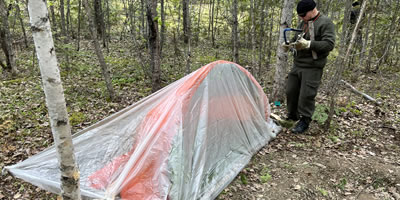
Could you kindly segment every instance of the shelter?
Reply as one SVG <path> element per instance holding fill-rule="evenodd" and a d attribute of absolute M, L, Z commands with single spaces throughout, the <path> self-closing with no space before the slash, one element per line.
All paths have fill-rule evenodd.
<path fill-rule="evenodd" d="M 216 61 L 201 68 L 140 101 L 81 131 L 73 136 L 74 149 L 81 177 L 81 192 L 85 197 L 100 199 L 167 199 L 178 200 L 201 199 L 214 199 L 228 185 L 250 160 L 252 156 L 281 130 L 269 117 L 270 111 L 268 100 L 261 87 L 250 73 L 237 64 L 225 61 Z M 20 163 L 5 168 L 15 176 L 54 193 L 60 193 L 60 174 L 54 145 Z"/>

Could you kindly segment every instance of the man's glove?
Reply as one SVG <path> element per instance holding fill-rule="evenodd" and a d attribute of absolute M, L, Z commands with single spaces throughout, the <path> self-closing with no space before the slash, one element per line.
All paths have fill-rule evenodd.
<path fill-rule="evenodd" d="M 293 44 L 286 44 L 284 41 L 281 45 L 281 48 L 285 51 L 283 52 L 288 52 L 290 48 L 294 47 L 293 46 Z"/>
<path fill-rule="evenodd" d="M 302 36 L 294 45 L 295 49 L 298 50 L 308 49 L 310 48 L 311 42 L 310 40 L 305 40 Z"/>

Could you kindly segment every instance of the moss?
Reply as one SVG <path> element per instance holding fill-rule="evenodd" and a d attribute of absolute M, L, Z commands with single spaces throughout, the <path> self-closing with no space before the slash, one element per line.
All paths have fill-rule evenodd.
<path fill-rule="evenodd" d="M 70 119 L 70 124 L 73 126 L 77 125 L 85 121 L 86 117 L 82 112 L 75 112 L 71 114 L 70 113 L 69 121 Z"/>

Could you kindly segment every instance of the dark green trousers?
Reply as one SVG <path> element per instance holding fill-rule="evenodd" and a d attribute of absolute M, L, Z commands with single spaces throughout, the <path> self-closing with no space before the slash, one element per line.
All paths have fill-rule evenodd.
<path fill-rule="evenodd" d="M 286 90 L 287 100 L 288 115 L 293 119 L 303 117 L 311 118 L 314 112 L 315 108 L 315 99 L 321 80 L 323 69 L 321 68 L 302 68 L 294 66 L 291 70 L 288 75 L 287 86 Z"/>

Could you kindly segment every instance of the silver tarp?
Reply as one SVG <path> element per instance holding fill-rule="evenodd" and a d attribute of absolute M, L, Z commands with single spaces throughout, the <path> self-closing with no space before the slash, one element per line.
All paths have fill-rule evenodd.
<path fill-rule="evenodd" d="M 268 100 L 261 87 L 245 69 L 234 63 L 223 61 L 216 61 L 205 66 L 140 101 L 77 133 L 73 137 L 74 148 L 81 177 L 81 192 L 85 197 L 100 199 L 168 199 L 175 200 L 214 199 L 228 185 L 250 160 L 252 156 L 281 130 L 269 117 L 270 111 Z M 54 193 L 60 193 L 60 174 L 54 145 L 44 151 L 6 169 L 15 176 Z"/>

